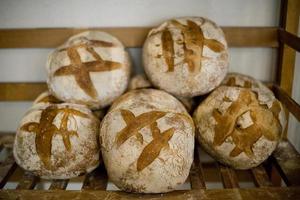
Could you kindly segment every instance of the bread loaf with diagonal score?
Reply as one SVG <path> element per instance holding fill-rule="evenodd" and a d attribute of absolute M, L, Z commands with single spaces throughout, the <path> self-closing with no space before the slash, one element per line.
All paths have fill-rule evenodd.
<path fill-rule="evenodd" d="M 47 78 L 48 87 L 52 95 L 65 102 L 83 104 L 93 109 L 98 109 L 109 105 L 126 90 L 129 80 L 131 65 L 129 56 L 122 43 L 116 38 L 108 33 L 96 31 L 88 31 L 73 36 L 49 55 L 47 63 L 47 68 L 48 80 Z"/>
<path fill-rule="evenodd" d="M 186 111 L 184 107 L 177 99 L 165 92 L 152 89 L 142 89 L 131 91 L 120 97 L 112 106 L 108 113 L 104 118 L 101 124 L 100 131 L 100 138 L 102 157 L 108 173 L 109 179 L 122 190 L 130 192 L 143 193 L 158 193 L 172 191 L 178 186 L 184 183 L 188 176 L 193 159 L 194 141 L 194 126 L 191 118 Z"/>
<path fill-rule="evenodd" d="M 225 80 L 222 86 L 213 91 L 198 107 L 195 111 L 193 117 L 196 127 L 196 137 L 204 149 L 211 155 L 219 161 L 223 163 L 238 169 L 248 169 L 259 165 L 270 156 L 277 146 L 280 140 L 286 124 L 284 109 L 279 101 L 275 98 L 273 93 L 268 88 L 258 81 L 250 77 L 236 74 L 230 74 Z"/>
<path fill-rule="evenodd" d="M 225 39 L 223 31 L 212 21 L 201 17 L 184 17 L 167 21 L 150 31 L 144 44 L 143 49 L 143 61 L 146 74 L 155 87 L 162 89 L 177 96 L 186 97 L 191 97 L 205 94 L 211 91 L 219 85 L 226 75 L 228 67 L 228 56 L 227 43 Z"/>
<path fill-rule="evenodd" d="M 21 121 L 16 133 L 13 152 L 17 164 L 26 171 L 30 171 L 37 176 L 48 179 L 65 179 L 72 178 L 91 171 L 99 165 L 99 156 L 100 150 L 98 140 L 99 121 L 86 106 L 66 103 L 60 104 L 47 104 L 34 106 L 26 113 Z"/>

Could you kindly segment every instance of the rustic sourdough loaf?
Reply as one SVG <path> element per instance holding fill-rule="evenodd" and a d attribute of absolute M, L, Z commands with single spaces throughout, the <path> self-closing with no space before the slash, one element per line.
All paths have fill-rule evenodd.
<path fill-rule="evenodd" d="M 47 81 L 50 92 L 59 99 L 60 99 L 66 102 L 84 104 L 93 109 L 103 108 L 111 103 L 126 90 L 129 79 L 131 66 L 129 57 L 122 44 L 118 39 L 106 33 L 97 31 L 89 31 L 78 34 L 72 37 L 62 45 L 49 55 L 47 65 L 48 79 Z"/>
<path fill-rule="evenodd" d="M 200 17 L 185 17 L 167 21 L 150 31 L 144 44 L 143 51 L 143 59 L 145 71 L 150 81 L 157 87 L 178 96 L 185 97 L 191 97 L 208 93 L 218 86 L 224 78 L 227 72 L 228 64 L 228 59 L 227 44 L 222 30 L 213 22 L 207 19 Z"/>
<path fill-rule="evenodd" d="M 194 127 L 192 119 L 185 110 L 184 106 L 176 99 L 172 96 L 162 91 L 151 89 L 142 89 L 128 92 L 119 98 L 112 106 L 110 110 L 101 123 L 100 132 L 100 138 L 102 157 L 108 173 L 109 179 L 121 189 L 129 192 L 146 193 L 158 193 L 171 191 L 184 182 L 188 176 L 193 159 L 194 141 Z"/>
<path fill-rule="evenodd" d="M 35 106 L 27 112 L 21 121 L 16 134 L 13 152 L 17 164 L 26 170 L 31 172 L 36 175 L 48 179 L 65 179 L 75 177 L 81 174 L 91 171 L 97 167 L 99 163 L 99 154 L 100 150 L 98 142 L 97 132 L 99 131 L 99 121 L 86 106 L 73 104 L 64 103 L 62 104 L 54 104 Z"/>
<path fill-rule="evenodd" d="M 221 162 L 238 169 L 247 169 L 258 165 L 268 158 L 275 149 L 280 139 L 285 126 L 285 120 L 284 111 L 280 102 L 274 96 L 271 91 L 267 92 L 257 91 L 246 88 L 239 87 L 221 86 L 212 92 L 198 107 L 194 113 L 193 119 L 197 128 L 196 137 L 205 150 Z M 256 80 L 251 83 L 258 83 Z"/>

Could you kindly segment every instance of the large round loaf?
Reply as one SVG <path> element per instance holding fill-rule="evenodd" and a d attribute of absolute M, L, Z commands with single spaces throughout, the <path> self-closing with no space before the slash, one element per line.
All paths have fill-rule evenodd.
<path fill-rule="evenodd" d="M 195 111 L 193 116 L 195 124 L 197 128 L 197 138 L 203 148 L 219 161 L 238 169 L 247 169 L 258 165 L 268 158 L 275 149 L 280 139 L 285 126 L 285 122 L 284 111 L 280 102 L 272 96 L 272 93 L 257 93 L 249 89 L 236 87 L 221 86 L 211 93 L 198 107 Z M 264 101 L 269 98 L 269 101 Z"/>
<path fill-rule="evenodd" d="M 47 81 L 50 92 L 59 99 L 67 102 L 84 104 L 93 109 L 102 108 L 110 104 L 126 90 L 129 79 L 131 65 L 129 57 L 122 44 L 118 39 L 106 33 L 97 31 L 88 31 L 76 35 L 72 37 L 61 46 L 51 53 L 48 59 L 47 65 L 48 79 Z"/>
<path fill-rule="evenodd" d="M 43 178 L 50 179 L 65 179 L 75 177 L 81 174 L 89 172 L 96 168 L 99 163 L 99 154 L 100 150 L 98 142 L 99 121 L 88 108 L 82 105 L 70 104 L 64 103 L 64 104 L 37 106 L 34 107 L 27 112 L 21 121 L 15 137 L 14 150 L 13 150 L 15 159 L 18 165 L 22 167 L 23 169 Z"/>
<path fill-rule="evenodd" d="M 150 81 L 157 87 L 178 96 L 185 97 L 191 97 L 208 93 L 218 86 L 224 78 L 227 72 L 228 66 L 228 59 L 227 44 L 222 30 L 213 22 L 207 19 L 200 17 L 185 17 L 167 21 L 150 31 L 144 44 L 143 51 L 143 59 L 145 71 Z"/>
<path fill-rule="evenodd" d="M 194 139 L 194 126 L 192 120 L 181 103 L 170 95 L 162 91 L 150 89 L 144 89 L 128 92 L 116 101 L 101 123 L 100 134 L 102 157 L 108 173 L 109 179 L 122 190 L 130 192 L 145 193 L 158 193 L 171 191 L 184 182 L 188 176 L 193 159 Z"/>

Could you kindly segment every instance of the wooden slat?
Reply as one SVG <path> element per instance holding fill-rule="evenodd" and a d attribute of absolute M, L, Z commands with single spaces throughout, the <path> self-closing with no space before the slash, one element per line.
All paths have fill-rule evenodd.
<path fill-rule="evenodd" d="M 3 150 L 8 150 L 7 155 L 7 156 L 4 161 L 1 161 L 0 164 L 0 189 L 2 189 L 5 185 L 9 179 L 13 174 L 15 171 L 17 167 L 17 165 L 14 160 L 12 149 L 7 149 L 3 148 Z M 5 143 L 6 142 L 2 140 L 9 137 L 6 134 L 5 136 L 1 136 L 0 139 L 1 143 L 1 147 L 4 147 Z M 7 141 L 12 141 L 10 140 L 9 140 Z M 9 146 L 8 143 L 7 145 Z"/>
<path fill-rule="evenodd" d="M 294 74 L 295 65 L 296 51 L 287 45 L 279 41 L 279 44 L 277 66 L 276 81 L 279 86 L 291 96 L 293 86 Z M 299 20 L 300 8 L 300 0 L 281 0 L 280 24 L 280 28 L 281 28 L 288 32 L 296 35 L 298 31 Z M 288 125 L 284 131 L 283 138 L 287 138 Z M 289 122 L 289 116 L 287 115 L 286 121 Z M 285 114 L 288 114 L 287 110 Z"/>
<path fill-rule="evenodd" d="M 223 28 L 225 35 L 226 39 L 229 45 L 229 46 L 236 47 L 278 47 L 278 37 L 277 28 L 271 27 L 225 27 Z"/>
<path fill-rule="evenodd" d="M 293 200 L 300 199 L 300 187 L 294 187 L 288 188 L 266 188 L 244 189 L 221 189 L 199 190 L 180 191 L 172 192 L 164 194 L 154 194 L 148 195 L 119 192 L 97 190 L 81 191 L 54 191 L 32 190 L 33 191 L 25 190 L 0 190 L 0 196 L 2 199 L 13 200 L 17 199 L 28 200 L 38 199 L 49 200 L 57 199 L 70 200 L 76 199 L 78 200 L 82 199 L 86 200 L 119 199 L 126 200 L 141 199 L 152 200 L 156 199 L 167 200 L 184 200 L 193 199 L 210 200 L 215 199 L 238 200 L 259 200 L 257 199 L 268 200 L 272 199 L 281 200 Z"/>
<path fill-rule="evenodd" d="M 289 94 L 282 89 L 276 85 L 273 85 L 272 89 L 277 99 L 279 99 L 284 105 L 296 118 L 300 123 L 300 105 L 288 95 Z"/>
<path fill-rule="evenodd" d="M 295 56 L 296 54 L 294 50 L 288 46 L 283 44 L 284 43 L 280 42 L 278 57 L 277 77 L 277 81 L 280 87 L 284 89 L 289 95 L 291 94 L 293 82 L 294 74 Z M 281 28 L 290 33 L 297 35 L 299 22 L 300 5 L 300 1 L 298 0 L 282 0 L 281 10 L 280 17 L 281 19 L 280 24 L 280 28 Z"/>
<path fill-rule="evenodd" d="M 282 186 L 282 179 L 279 172 L 278 173 L 278 169 L 272 160 L 274 160 L 274 158 L 272 158 L 268 159 L 272 162 L 270 162 L 271 167 L 268 169 L 267 167 L 267 171 L 269 175 L 270 179 L 271 182 L 273 186 L 280 187 Z"/>
<path fill-rule="evenodd" d="M 49 190 L 65 190 L 68 184 L 69 180 L 67 179 L 62 180 L 56 179 L 57 180 L 52 180 L 52 182 L 49 188 Z"/>
<path fill-rule="evenodd" d="M 37 96 L 47 89 L 47 87 L 45 83 L 0 83 L 0 101 L 30 101 L 34 100 Z"/>
<path fill-rule="evenodd" d="M 265 169 L 262 165 L 260 165 L 256 167 L 251 169 L 252 174 L 254 179 L 254 182 L 257 187 L 263 187 L 272 186 L 272 184 Z"/>
<path fill-rule="evenodd" d="M 281 42 L 288 45 L 289 46 L 298 51 L 300 51 L 300 38 L 295 35 L 288 32 L 282 29 L 277 30 L 279 31 L 279 38 L 280 42 Z"/>
<path fill-rule="evenodd" d="M 34 188 L 38 180 L 38 178 L 33 175 L 29 172 L 25 172 L 22 179 L 20 181 L 16 189 L 18 190 L 22 189 L 26 189 L 29 190 Z"/>
<path fill-rule="evenodd" d="M 5 132 L 0 132 L 0 144 L 1 148 L 5 148 L 4 149 L 6 148 L 12 150 L 14 139 L 14 132 L 9 132 L 11 133 Z"/>
<path fill-rule="evenodd" d="M 17 165 L 14 161 L 14 163 L 10 165 L 2 166 L 2 163 L 0 167 L 1 171 L 0 184 L 0 189 L 2 189 L 4 187 L 8 180 L 12 175 L 16 169 L 17 167 Z"/>
<path fill-rule="evenodd" d="M 195 147 L 194 156 L 194 160 L 190 173 L 190 178 L 191 188 L 194 189 L 204 189 L 206 188 L 204 179 L 202 165 L 200 160 L 199 151 L 199 147 L 197 144 Z"/>
<path fill-rule="evenodd" d="M 272 157 L 274 157 L 279 169 L 278 169 L 283 179 L 288 186 L 291 186 L 300 185 L 300 155 L 296 150 L 290 143 L 289 141 L 281 141 L 278 146 L 273 155 L 275 155 Z"/>
<path fill-rule="evenodd" d="M 151 28 L 149 27 L 121 27 L 119 28 L 55 28 L 21 29 L 0 29 L 0 48 L 53 48 L 59 46 L 71 36 L 80 32 L 90 30 L 101 30 L 112 34 L 121 40 L 126 47 L 141 47 L 143 44 L 147 34 Z M 247 46 L 254 47 L 252 46 L 267 47 L 278 47 L 277 34 L 277 29 L 272 27 L 223 27 L 224 32 L 229 45 L 238 47 Z"/>
<path fill-rule="evenodd" d="M 232 168 L 226 166 L 220 163 L 217 165 L 219 165 L 221 176 L 222 181 L 224 188 L 239 188 L 239 185 L 236 173 L 235 172 Z"/>
<path fill-rule="evenodd" d="M 85 179 L 83 183 L 82 189 L 85 190 L 106 190 L 108 179 L 106 171 L 103 165 L 100 166 L 92 172 L 86 175 Z"/>

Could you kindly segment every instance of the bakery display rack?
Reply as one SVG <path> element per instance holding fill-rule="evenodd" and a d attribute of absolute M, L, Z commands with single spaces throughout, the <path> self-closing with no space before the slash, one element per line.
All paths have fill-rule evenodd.
<path fill-rule="evenodd" d="M 225 199 L 229 200 L 244 199 L 300 199 L 300 155 L 287 138 L 287 128 L 284 137 L 271 157 L 262 164 L 249 170 L 236 170 L 214 161 L 203 161 L 202 152 L 198 143 L 195 148 L 194 162 L 187 182 L 190 186 L 191 190 L 179 190 L 163 194 L 135 194 L 108 190 L 107 186 L 109 181 L 103 163 L 91 173 L 69 180 L 51 180 L 50 186 L 46 189 L 36 186 L 44 181 L 19 168 L 15 162 L 12 155 L 13 133 L 0 133 L 0 199 L 76 199 L 157 199 Z M 277 97 L 285 106 L 287 115 L 292 114 L 300 123 L 300 105 L 291 98 L 293 83 L 296 51 L 300 52 L 300 38 L 296 36 L 298 30 L 300 7 L 300 0 L 282 0 L 279 27 L 222 27 L 230 47 L 259 47 L 276 49 L 277 54 L 276 79 L 274 83 L 267 83 Z M 133 47 L 137 48 L 142 46 L 150 27 L 123 27 L 121 28 L 50 28 L 28 29 L 0 29 L 0 48 L 53 48 L 61 44 L 69 37 L 77 33 L 88 30 L 102 30 L 118 37 L 126 47 Z M 16 102 L 21 101 L 32 101 L 41 93 L 47 89 L 46 83 L 10 83 L 0 82 L 0 101 Z M 65 190 L 70 183 L 81 183 L 81 190 Z M 17 182 L 15 189 L 7 189 L 6 185 L 10 182 Z M 209 183 L 219 183 L 220 188 L 211 188 Z M 252 184 L 246 186 L 245 182 Z"/>

